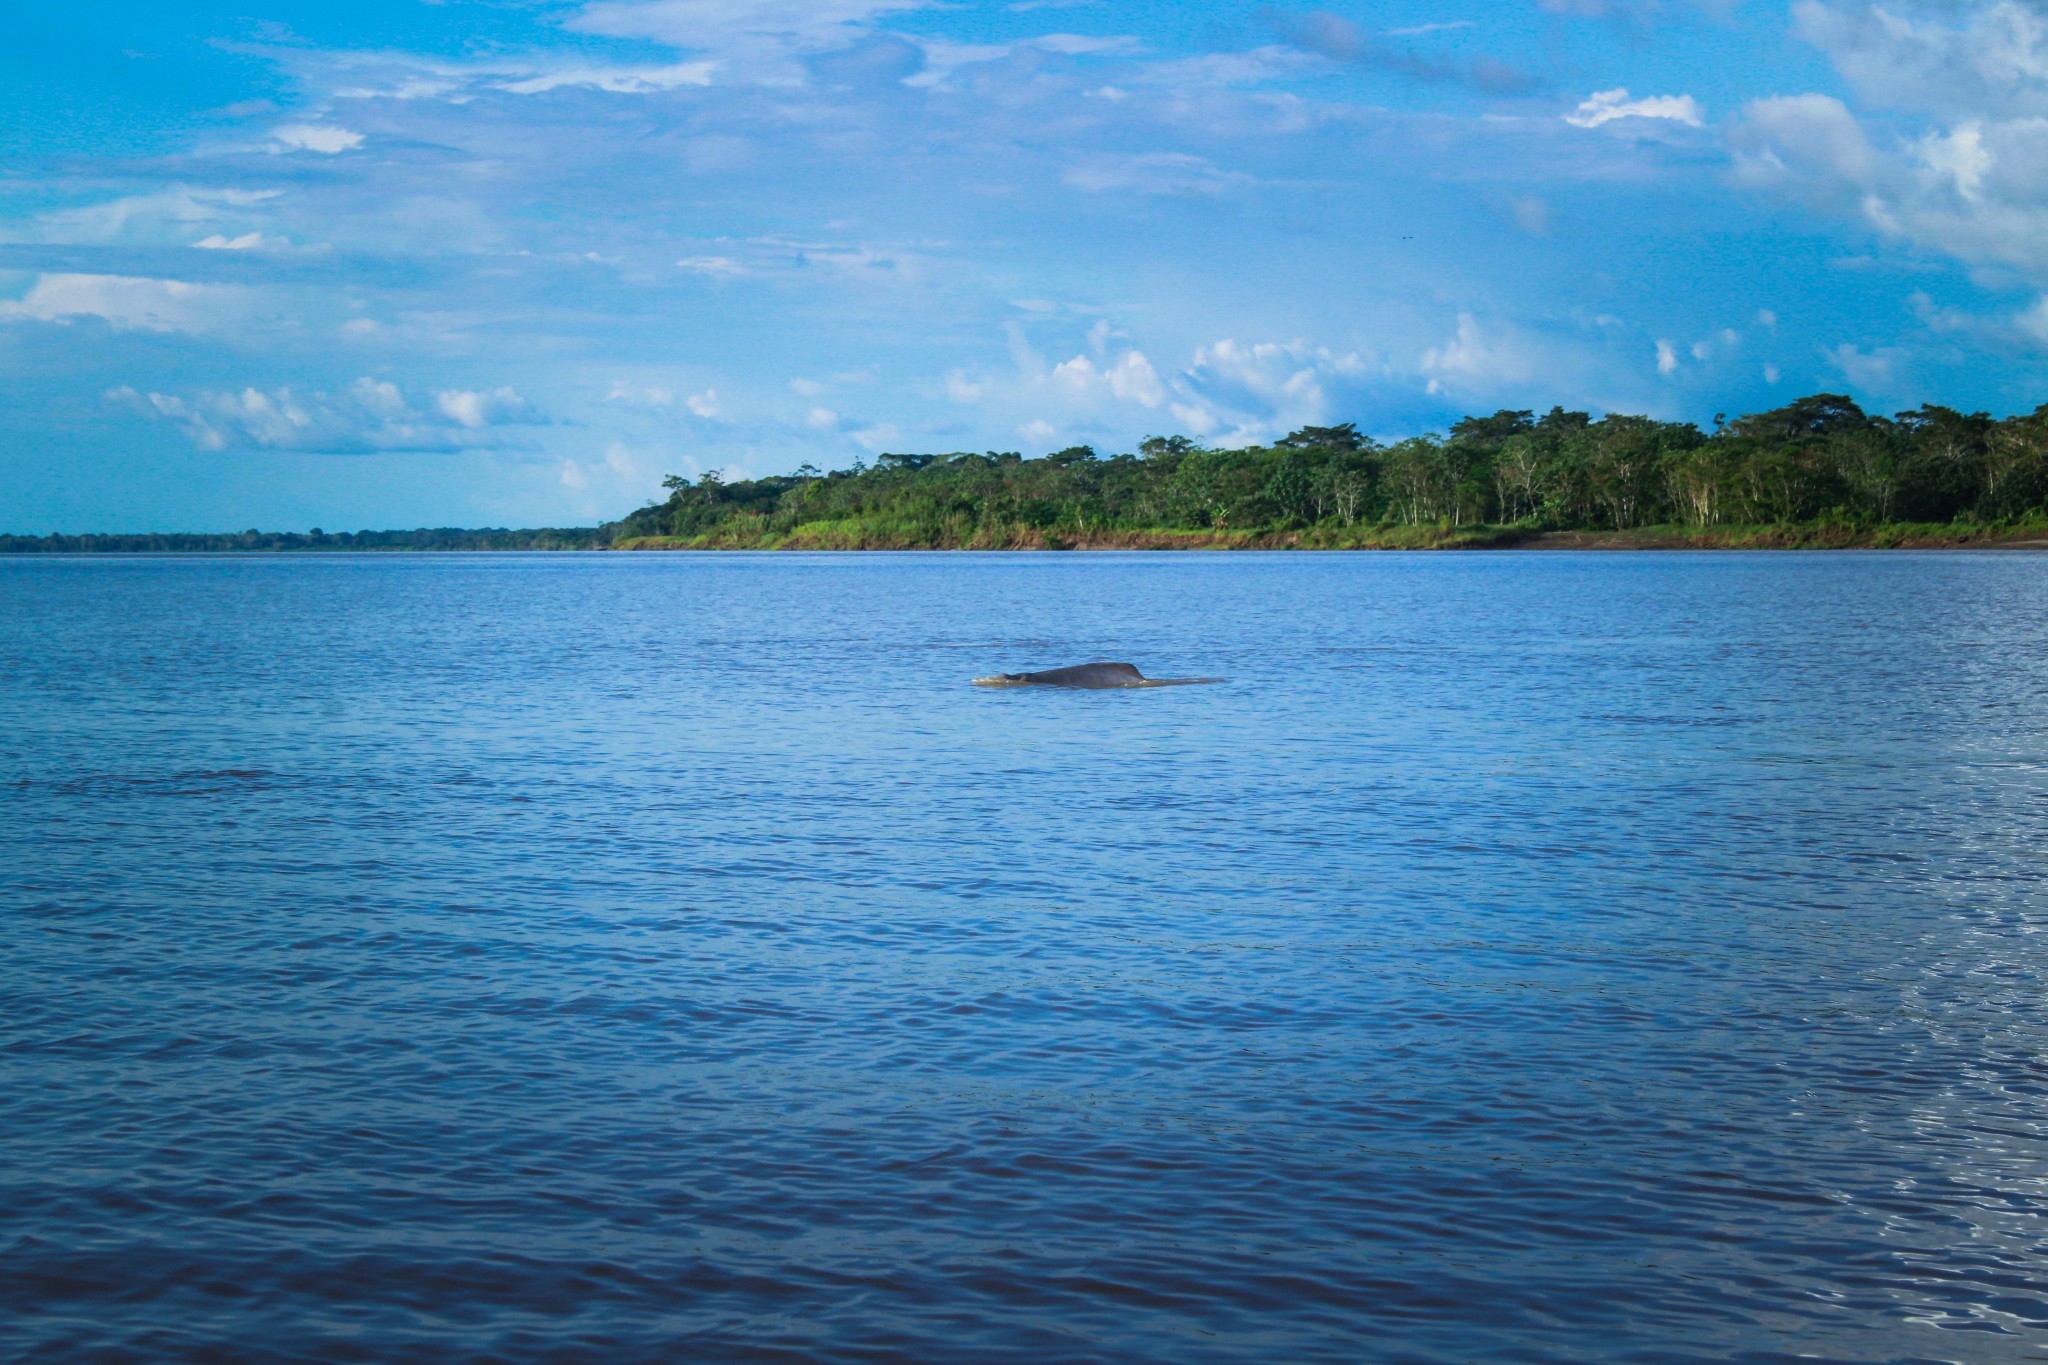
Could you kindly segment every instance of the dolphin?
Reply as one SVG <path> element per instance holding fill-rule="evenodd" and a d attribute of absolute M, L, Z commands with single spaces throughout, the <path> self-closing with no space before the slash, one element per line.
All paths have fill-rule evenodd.
<path fill-rule="evenodd" d="M 1086 664 L 1033 672 L 997 674 L 972 680 L 975 685 L 988 687 L 1043 686 L 1086 689 L 1141 688 L 1223 682 L 1221 678 L 1196 677 L 1192 678 L 1147 679 L 1133 664 L 1125 662 L 1096 662 Z"/>

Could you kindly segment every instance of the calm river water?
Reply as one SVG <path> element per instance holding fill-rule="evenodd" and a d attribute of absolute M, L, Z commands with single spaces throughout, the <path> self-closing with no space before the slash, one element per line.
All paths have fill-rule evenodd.
<path fill-rule="evenodd" d="M 2016 554 L 529 556 L 7 559 L 0 579 L 0 1357 L 35 1361 L 1286 1362 L 2015 1361 L 2048 1355 L 2048 558 Z M 1102 658 L 1227 684 L 1111 694 L 971 688 L 972 676 Z"/>

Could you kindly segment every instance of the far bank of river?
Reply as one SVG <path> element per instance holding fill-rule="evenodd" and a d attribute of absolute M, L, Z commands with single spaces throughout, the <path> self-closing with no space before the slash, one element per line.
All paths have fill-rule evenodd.
<path fill-rule="evenodd" d="M 1587 550 L 2048 549 L 2048 524 L 1855 524 L 1834 522 L 1704 528 L 1657 526 L 1623 530 L 1543 530 L 1514 526 L 1384 525 L 1293 530 L 1152 530 L 1084 531 L 1016 525 L 958 530 L 876 520 L 809 522 L 785 532 L 735 528 L 693 536 L 618 536 L 614 526 L 578 528 L 325 532 L 150 533 L 26 536 L 0 535 L 0 556 L 79 555 L 381 553 L 614 550 L 643 551 L 1174 550 Z"/>
<path fill-rule="evenodd" d="M 1453 527 L 1403 525 L 1279 532 L 1157 530 L 1153 531 L 1067 532 L 1019 526 L 978 532 L 966 537 L 932 536 L 897 528 L 842 522 L 808 523 L 787 534 L 710 534 L 694 537 L 629 536 L 605 548 L 632 551 L 707 550 L 1484 550 L 1678 550 L 2048 548 L 2048 525 L 1967 526 L 1951 524 L 1891 524 L 1870 526 L 1830 523 L 1702 528 L 1659 526 L 1624 530 L 1537 530 L 1524 527 L 1482 526 Z"/>

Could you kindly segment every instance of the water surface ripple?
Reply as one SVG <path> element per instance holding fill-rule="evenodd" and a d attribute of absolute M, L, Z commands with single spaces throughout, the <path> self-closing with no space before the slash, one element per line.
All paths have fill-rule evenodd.
<path fill-rule="evenodd" d="M 444 556 L 5 560 L 0 581 L 0 1356 L 63 1361 L 690 1362 L 2015 1362 L 2048 1356 L 2048 899 L 2048 558 L 2002 555 L 1301 555 Z M 973 689 L 970 677 L 1104 657 L 1228 684 L 1122 693 Z"/>

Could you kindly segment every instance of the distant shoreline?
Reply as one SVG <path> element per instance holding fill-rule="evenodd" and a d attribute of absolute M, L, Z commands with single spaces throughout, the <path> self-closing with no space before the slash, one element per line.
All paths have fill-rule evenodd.
<path fill-rule="evenodd" d="M 805 526 L 792 535 L 608 536 L 609 528 L 486 529 L 348 533 L 110 534 L 0 537 L 0 556 L 246 555 L 616 551 L 635 552 L 807 551 L 1213 551 L 1542 550 L 1547 551 L 1977 549 L 2048 550 L 2048 524 L 1976 525 L 1899 523 L 1862 527 L 1831 521 L 1799 524 L 1702 528 L 1662 526 L 1619 530 L 1551 530 L 1506 526 L 1389 526 L 1278 532 L 1143 530 L 1059 533 L 1022 526 L 960 540 L 879 534 L 868 528 Z"/>
<path fill-rule="evenodd" d="M 1409 526 L 1366 528 L 1335 534 L 1328 531 L 1243 533 L 1180 531 L 1051 534 L 1027 530 L 1003 542 L 929 543 L 880 537 L 763 537 L 750 541 L 714 537 L 636 537 L 619 540 L 606 548 L 631 552 L 784 551 L 1232 551 L 1237 550 L 1313 552 L 1535 550 L 1556 551 L 1926 549 L 1990 548 L 2048 549 L 2048 525 L 2014 527 L 1890 526 L 1866 528 L 1814 523 L 1810 525 L 1711 528 L 1651 527 L 1623 531 L 1534 529 L 1513 527 L 1436 528 Z"/>
<path fill-rule="evenodd" d="M 662 479 L 667 497 L 595 526 L 527 529 L 446 527 L 354 532 L 0 536 L 0 553 L 613 550 L 1675 550 L 2048 548 L 2048 406 L 2003 420 L 1932 406 L 1875 418 L 1842 394 L 1815 394 L 1778 409 L 1717 423 L 1711 435 L 1692 425 L 1627 415 L 1505 410 L 1386 445 L 1348 424 L 1301 428 L 1269 445 L 1210 450 L 1185 437 L 1147 437 L 1134 452 L 1106 456 L 1083 444 L 1028 459 L 1017 451 L 876 454 L 874 463 L 727 480 L 719 470 Z"/>

